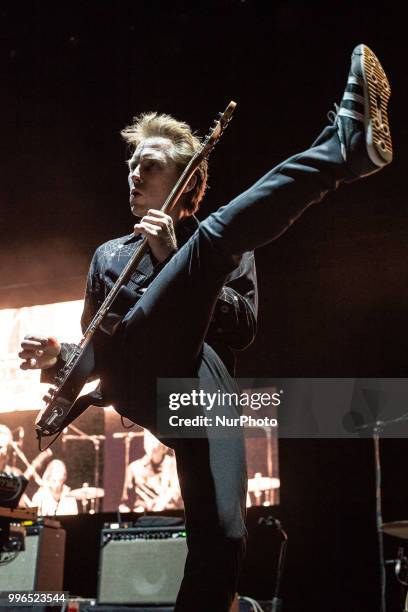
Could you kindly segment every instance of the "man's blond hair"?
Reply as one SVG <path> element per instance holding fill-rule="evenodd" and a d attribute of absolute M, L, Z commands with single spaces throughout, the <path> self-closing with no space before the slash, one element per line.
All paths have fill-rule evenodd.
<path fill-rule="evenodd" d="M 161 137 L 169 139 L 173 143 L 174 147 L 171 155 L 176 164 L 182 172 L 201 145 L 201 139 L 193 134 L 191 128 L 187 123 L 176 120 L 172 116 L 165 114 L 159 114 L 154 112 L 140 114 L 134 118 L 133 123 L 120 132 L 125 141 L 135 150 L 140 142 L 149 137 Z M 208 169 L 208 165 L 206 159 L 200 163 L 196 171 L 197 182 L 192 191 L 188 193 L 190 199 L 186 199 L 185 208 L 192 213 L 196 212 L 205 193 L 207 185 Z"/>

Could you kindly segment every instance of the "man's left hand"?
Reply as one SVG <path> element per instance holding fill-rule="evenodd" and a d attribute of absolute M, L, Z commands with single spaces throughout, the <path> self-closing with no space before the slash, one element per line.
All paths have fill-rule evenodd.
<path fill-rule="evenodd" d="M 160 210 L 150 209 L 140 222 L 134 226 L 134 231 L 135 235 L 141 234 L 146 236 L 151 250 L 156 259 L 160 262 L 164 261 L 169 255 L 177 250 L 177 243 L 175 235 L 174 227 L 172 218 Z"/>

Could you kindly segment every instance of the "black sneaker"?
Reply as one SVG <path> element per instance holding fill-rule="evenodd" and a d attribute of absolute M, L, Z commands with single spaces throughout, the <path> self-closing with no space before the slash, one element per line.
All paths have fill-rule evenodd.
<path fill-rule="evenodd" d="M 391 91 L 387 77 L 377 57 L 366 45 L 360 44 L 354 49 L 351 59 L 351 66 L 344 94 L 340 106 L 336 106 L 336 112 L 331 117 L 338 130 L 343 158 L 355 176 L 364 176 L 374 173 L 392 161 L 392 144 L 387 114 L 387 106 Z"/>

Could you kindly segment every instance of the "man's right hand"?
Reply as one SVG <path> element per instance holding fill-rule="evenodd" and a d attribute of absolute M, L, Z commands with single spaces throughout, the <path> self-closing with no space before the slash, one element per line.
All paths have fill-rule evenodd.
<path fill-rule="evenodd" d="M 23 361 L 20 365 L 21 370 L 36 369 L 47 369 L 52 367 L 57 362 L 57 358 L 61 350 L 61 347 L 58 341 L 53 337 L 49 336 L 49 337 L 30 335 L 26 335 L 21 343 L 21 350 L 18 355 Z"/>

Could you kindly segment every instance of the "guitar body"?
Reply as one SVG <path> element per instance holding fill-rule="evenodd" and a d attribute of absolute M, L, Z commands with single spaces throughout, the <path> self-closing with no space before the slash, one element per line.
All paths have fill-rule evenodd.
<path fill-rule="evenodd" d="M 95 365 L 94 347 L 92 339 L 86 346 L 79 351 L 75 351 L 68 363 L 64 368 L 67 372 L 62 381 L 56 389 L 50 388 L 48 394 L 43 398 L 48 404 L 39 414 L 36 420 L 36 428 L 41 431 L 43 435 L 52 435 L 58 432 L 65 427 L 84 411 L 89 405 L 83 406 L 83 402 L 78 396 L 94 369 Z M 81 412 L 74 408 L 77 400 L 82 408 Z M 61 380 L 57 377 L 56 384 Z M 72 412 L 76 414 L 70 418 Z"/>
<path fill-rule="evenodd" d="M 74 351 L 66 365 L 55 380 L 56 389 L 50 388 L 43 400 L 48 404 L 39 414 L 36 420 L 36 429 L 43 435 L 54 435 L 67 426 L 95 402 L 95 398 L 85 395 L 78 397 L 83 388 L 95 370 L 95 355 L 100 354 L 109 348 L 109 342 L 125 315 L 137 300 L 135 294 L 131 292 L 125 287 L 121 287 L 112 303 L 111 309 L 102 319 L 97 330 L 88 343 Z"/>

